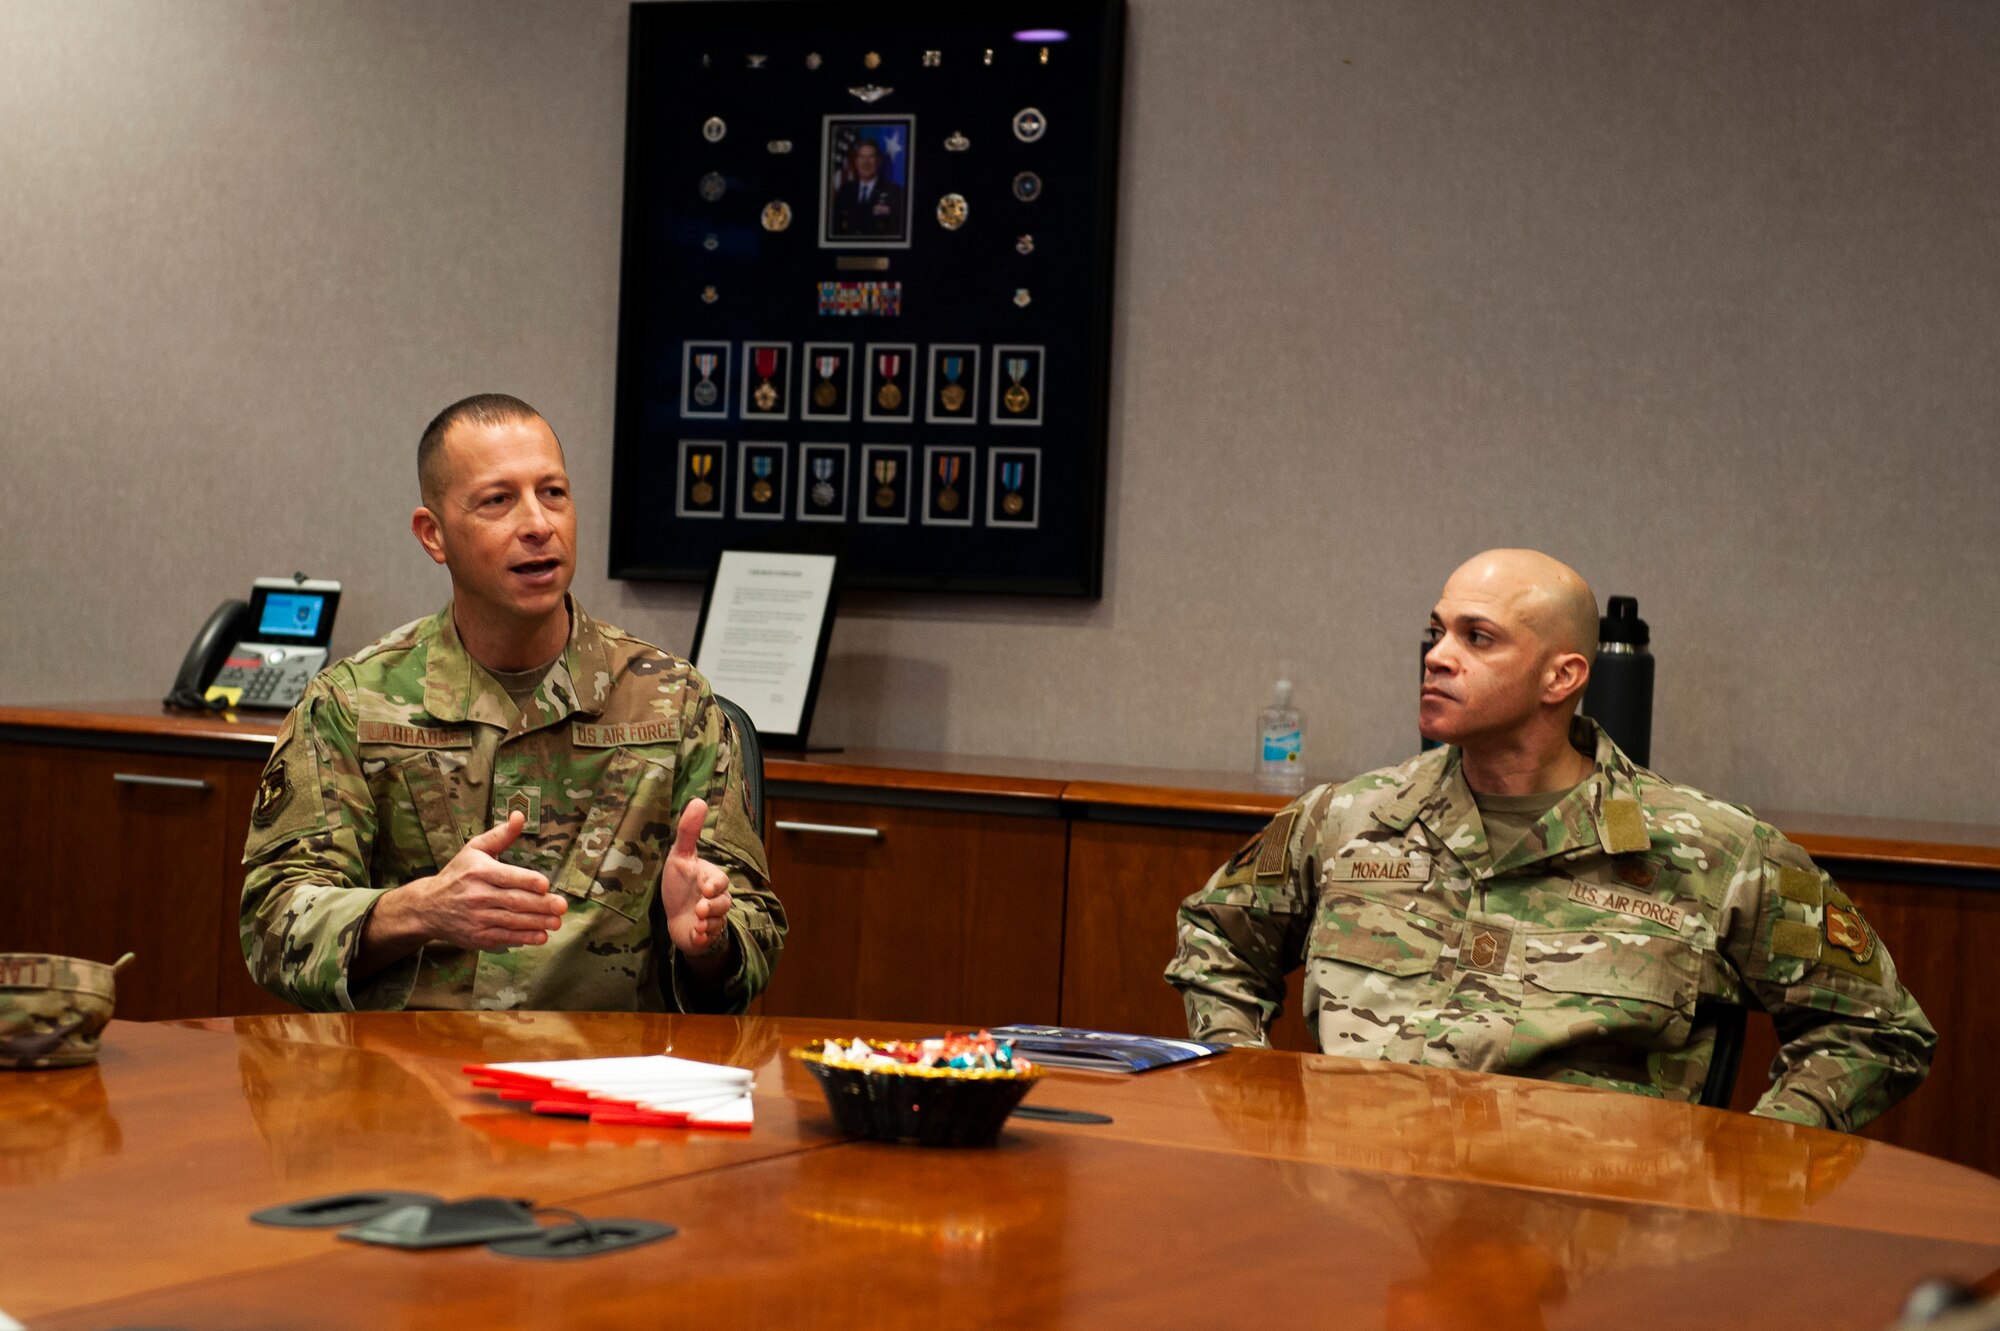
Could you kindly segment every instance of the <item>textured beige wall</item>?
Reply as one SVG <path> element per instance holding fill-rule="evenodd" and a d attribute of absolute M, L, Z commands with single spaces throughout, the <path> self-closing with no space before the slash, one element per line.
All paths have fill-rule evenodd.
<path fill-rule="evenodd" d="M 1490 543 L 1536 544 L 1574 562 L 1603 590 L 1639 595 L 1660 659 L 1655 765 L 1730 797 L 1772 806 L 2000 821 L 1980 773 L 1996 746 L 2000 356 L 2000 7 L 1976 3 L 1135 0 L 1128 53 L 1106 595 L 1101 603 L 851 596 L 833 641 L 818 736 L 855 744 L 1238 767 L 1276 659 L 1296 658 L 1313 769 L 1338 774 L 1400 758 L 1414 746 L 1413 644 L 1438 583 L 1460 557 Z M 195 623 L 257 574 L 300 568 L 346 581 L 340 649 L 436 606 L 446 585 L 406 536 L 413 437 L 432 410 L 462 393 L 500 387 L 542 405 L 563 435 L 591 514 L 578 592 L 607 618 L 684 647 L 697 593 L 603 578 L 615 334 L 626 15 L 623 4 L 17 0 L 0 14 L 0 424 L 7 502 L 0 528 L 0 700 L 139 695 L 162 690 Z"/>

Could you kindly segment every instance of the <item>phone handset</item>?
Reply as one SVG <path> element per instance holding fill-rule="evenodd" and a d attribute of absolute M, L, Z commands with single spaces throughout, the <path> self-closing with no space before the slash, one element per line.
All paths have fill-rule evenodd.
<path fill-rule="evenodd" d="M 194 637 L 170 690 L 163 701 L 169 707 L 197 710 L 221 710 L 226 704 L 221 700 L 208 700 L 203 696 L 207 685 L 217 675 L 233 646 L 248 630 L 249 606 L 246 601 L 231 598 L 220 603 Z"/>

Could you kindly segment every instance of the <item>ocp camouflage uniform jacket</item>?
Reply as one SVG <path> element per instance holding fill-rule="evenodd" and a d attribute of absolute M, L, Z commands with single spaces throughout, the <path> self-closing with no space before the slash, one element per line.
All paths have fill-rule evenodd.
<path fill-rule="evenodd" d="M 732 732 L 706 683 L 686 662 L 587 616 L 572 599 L 570 643 L 524 709 L 466 652 L 450 609 L 403 627 L 318 676 L 284 724 L 261 783 L 246 850 L 240 922 L 243 953 L 253 977 L 268 990 L 308 1008 L 323 1010 L 430 1008 L 657 1010 L 740 1009 L 765 986 L 787 930 L 732 755 Z M 434 943 L 358 981 L 350 974 L 364 923 L 384 891 L 442 870 L 471 837 L 503 820 L 515 807 L 527 814 L 524 833 L 500 858 L 544 874 L 569 909 L 545 944 L 480 953 Z M 682 808 L 695 796 L 709 801 L 698 853 L 728 871 L 734 905 L 727 919 L 741 963 L 720 987 L 701 987 L 665 935 L 657 888 Z M 668 966 L 664 996 L 657 968 Z"/>
<path fill-rule="evenodd" d="M 1701 1094 L 1716 1029 L 1696 1000 L 1761 1006 L 1773 1016 L 1782 1045 L 1757 1114 L 1849 1131 L 1885 1111 L 1925 1077 L 1937 1038 L 1878 938 L 1845 895 L 1797 846 L 1746 812 L 1640 769 L 1591 722 L 1578 720 L 1571 742 L 1595 759 L 1595 772 L 1536 823 L 1521 844 L 1494 860 L 1455 748 L 1436 749 L 1402 765 L 1306 792 L 1183 903 L 1169 982 L 1182 990 L 1192 1038 L 1259 1045 L 1282 1004 L 1285 974 L 1304 963 L 1304 1003 L 1324 1052 L 1543 1078 L 1689 1101 Z"/>

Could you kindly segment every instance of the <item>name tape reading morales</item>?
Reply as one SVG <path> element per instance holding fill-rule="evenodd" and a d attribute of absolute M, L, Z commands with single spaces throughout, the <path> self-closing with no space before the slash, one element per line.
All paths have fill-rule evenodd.
<path fill-rule="evenodd" d="M 1430 875 L 1430 859 L 1427 854 L 1401 856 L 1338 858 L 1328 862 L 1323 876 L 1330 881 L 1426 881 Z"/>

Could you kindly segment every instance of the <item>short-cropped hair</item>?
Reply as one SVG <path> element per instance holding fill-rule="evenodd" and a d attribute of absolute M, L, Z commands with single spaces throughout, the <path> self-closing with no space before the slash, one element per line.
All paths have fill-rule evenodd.
<path fill-rule="evenodd" d="M 486 426 L 533 420 L 547 421 L 534 407 L 517 397 L 500 393 L 482 393 L 465 398 L 446 407 L 431 420 L 420 438 L 417 456 L 420 489 L 424 504 L 434 509 L 448 481 L 443 465 L 442 446 L 451 429 L 462 423 Z"/>

